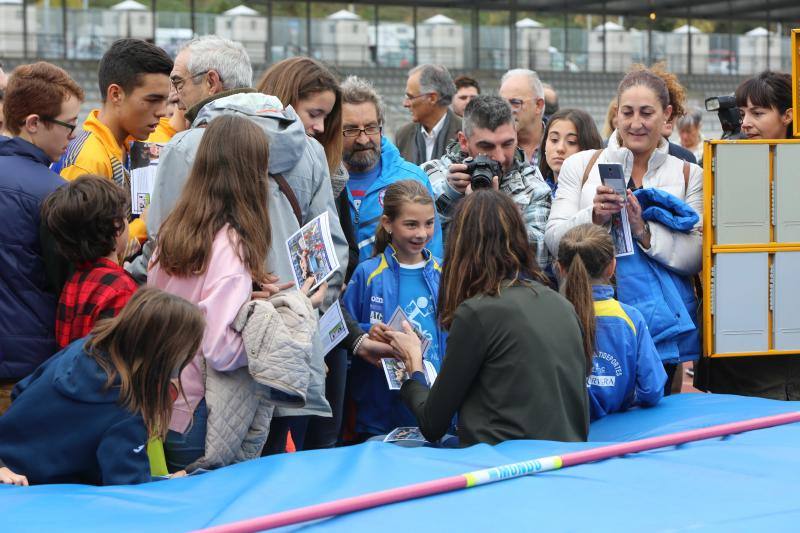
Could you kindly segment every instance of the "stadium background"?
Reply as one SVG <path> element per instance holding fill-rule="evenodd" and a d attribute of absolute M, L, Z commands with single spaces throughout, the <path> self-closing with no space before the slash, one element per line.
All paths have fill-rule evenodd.
<path fill-rule="evenodd" d="M 65 67 L 88 92 L 83 114 L 100 103 L 96 80 L 97 61 L 113 40 L 127 36 L 152 40 L 174 55 L 181 44 L 193 36 L 214 33 L 242 42 L 252 58 L 256 80 L 271 62 L 295 55 L 309 55 L 330 64 L 339 75 L 355 74 L 371 80 L 387 102 L 386 132 L 390 135 L 409 118 L 402 105 L 407 70 L 416 64 L 432 62 L 446 65 L 454 75 L 468 74 L 479 80 L 484 91 L 495 91 L 503 71 L 515 67 L 533 68 L 558 91 L 561 107 L 580 107 L 591 113 L 600 129 L 620 76 L 631 64 L 664 61 L 687 88 L 690 107 L 702 108 L 705 97 L 731 93 L 741 80 L 767 68 L 790 71 L 791 63 L 789 32 L 800 23 L 800 3 L 793 1 L 754 2 L 747 0 L 673 0 L 638 2 L 631 0 L 546 2 L 539 0 L 463 1 L 417 0 L 414 4 L 394 5 L 399 2 L 357 3 L 261 0 L 241 3 L 237 0 L 51 0 L 0 0 L 0 56 L 7 70 L 33 59 L 46 59 Z M 703 133 L 708 138 L 718 138 L 722 132 L 715 114 L 704 112 Z"/>

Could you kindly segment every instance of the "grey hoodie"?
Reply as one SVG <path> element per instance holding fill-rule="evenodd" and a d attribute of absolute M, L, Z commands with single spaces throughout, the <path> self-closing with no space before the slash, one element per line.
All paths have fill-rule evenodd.
<path fill-rule="evenodd" d="M 332 238 L 341 267 L 328 281 L 329 287 L 326 304 L 330 304 L 340 292 L 348 259 L 348 245 L 341 227 L 332 191 L 327 162 L 323 148 L 316 140 L 307 136 L 303 124 L 291 106 L 284 108 L 277 98 L 254 92 L 233 94 L 209 101 L 200 109 L 189 130 L 177 133 L 161 152 L 147 224 L 151 239 L 145 249 L 146 261 L 152 251 L 153 237 L 178 200 L 191 168 L 205 127 L 217 117 L 228 114 L 246 117 L 262 127 L 270 141 L 269 172 L 282 174 L 295 194 L 301 209 L 303 225 L 327 210 Z M 284 281 L 292 280 L 291 265 L 285 241 L 300 228 L 291 206 L 274 181 L 270 181 L 269 207 L 272 230 L 272 243 L 267 262 L 267 269 Z M 300 409 L 279 408 L 275 416 L 315 415 L 330 416 L 330 408 L 324 396 L 325 371 L 321 345 L 317 335 L 312 356 L 312 373 L 306 406 Z M 133 275 L 137 274 L 134 264 Z"/>

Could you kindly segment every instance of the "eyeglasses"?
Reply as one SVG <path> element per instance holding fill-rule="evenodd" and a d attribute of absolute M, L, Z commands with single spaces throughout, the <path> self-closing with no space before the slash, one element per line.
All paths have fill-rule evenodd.
<path fill-rule="evenodd" d="M 422 97 L 431 95 L 436 93 L 430 92 L 425 92 L 427 93 L 423 93 L 414 96 L 407 93 L 404 95 L 404 99 L 408 101 L 412 101 Z"/>
<path fill-rule="evenodd" d="M 210 71 L 208 70 L 189 76 L 188 78 L 172 77 L 170 79 L 171 82 L 176 91 L 181 91 L 187 81 L 195 79 L 208 73 Z"/>
<path fill-rule="evenodd" d="M 358 137 L 363 132 L 368 136 L 380 134 L 382 130 L 382 126 L 368 126 L 363 128 L 352 128 L 344 129 L 342 133 L 344 137 Z"/>
<path fill-rule="evenodd" d="M 508 102 L 513 109 L 517 109 L 521 108 L 524 104 L 525 100 L 517 98 L 511 98 L 507 100 L 509 101 Z"/>
<path fill-rule="evenodd" d="M 42 117 L 42 121 L 48 122 L 62 126 L 68 129 L 71 136 L 77 127 L 77 124 L 73 124 L 65 122 L 52 118 L 48 118 Z"/>

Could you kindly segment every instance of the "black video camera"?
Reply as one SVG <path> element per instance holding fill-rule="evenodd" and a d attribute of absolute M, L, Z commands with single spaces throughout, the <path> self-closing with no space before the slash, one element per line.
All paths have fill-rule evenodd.
<path fill-rule="evenodd" d="M 723 131 L 722 139 L 732 139 L 741 138 L 741 116 L 733 95 L 726 95 L 707 98 L 705 102 L 706 111 L 716 111 Z"/>
<path fill-rule="evenodd" d="M 465 172 L 471 176 L 471 186 L 474 191 L 480 188 L 491 188 L 493 177 L 497 176 L 499 178 L 503 175 L 502 166 L 496 161 L 483 154 L 473 157 L 468 157 L 463 162 L 467 167 Z"/>

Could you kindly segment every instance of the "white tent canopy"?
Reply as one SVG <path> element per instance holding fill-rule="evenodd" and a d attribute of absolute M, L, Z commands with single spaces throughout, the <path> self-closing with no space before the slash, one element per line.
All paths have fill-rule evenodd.
<path fill-rule="evenodd" d="M 228 16 L 255 16 L 259 15 L 258 11 L 251 8 L 242 4 L 228 10 L 223 13 L 223 15 Z"/>
<path fill-rule="evenodd" d="M 134 0 L 125 0 L 115 5 L 110 8 L 111 10 L 120 11 L 147 11 L 148 7 Z"/>
<path fill-rule="evenodd" d="M 354 13 L 348 10 L 343 9 L 332 14 L 327 17 L 328 20 L 361 20 L 361 17 Z"/>
<path fill-rule="evenodd" d="M 695 26 L 691 25 L 685 24 L 673 30 L 672 33 L 677 34 L 685 34 L 690 32 L 693 34 L 704 34 L 701 30 Z"/>
<path fill-rule="evenodd" d="M 442 14 L 438 14 L 425 20 L 423 24 L 437 25 L 456 24 L 454 20 Z"/>
<path fill-rule="evenodd" d="M 544 26 L 539 22 L 530 18 L 524 18 L 516 22 L 516 28 L 539 28 Z"/>
<path fill-rule="evenodd" d="M 611 21 L 608 21 L 604 24 L 599 25 L 594 28 L 594 31 L 602 32 L 604 27 L 606 31 L 625 31 L 625 28 L 621 25 Z"/>

